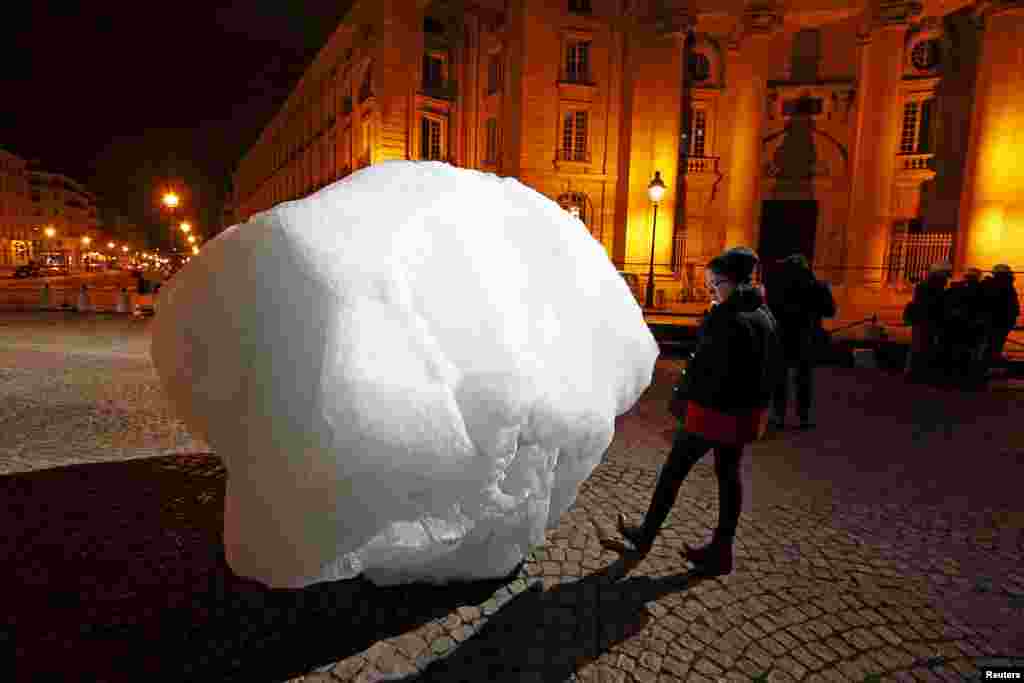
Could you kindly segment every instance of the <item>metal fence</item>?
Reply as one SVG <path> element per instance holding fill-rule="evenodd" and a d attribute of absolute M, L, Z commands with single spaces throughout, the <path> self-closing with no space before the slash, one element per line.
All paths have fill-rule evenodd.
<path fill-rule="evenodd" d="M 893 285 L 905 282 L 914 283 L 925 278 L 931 265 L 940 262 L 952 262 L 953 233 L 924 233 L 920 234 L 896 233 L 891 243 L 885 270 L 885 281 Z"/>

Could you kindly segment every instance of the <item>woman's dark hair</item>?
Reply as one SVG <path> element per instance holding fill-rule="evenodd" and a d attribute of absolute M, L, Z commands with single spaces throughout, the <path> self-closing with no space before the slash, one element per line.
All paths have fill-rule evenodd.
<path fill-rule="evenodd" d="M 737 284 L 750 283 L 754 269 L 758 263 L 758 257 L 753 251 L 745 247 L 734 247 L 713 258 L 707 265 L 708 269 L 717 274 L 728 277 L 731 281 Z"/>

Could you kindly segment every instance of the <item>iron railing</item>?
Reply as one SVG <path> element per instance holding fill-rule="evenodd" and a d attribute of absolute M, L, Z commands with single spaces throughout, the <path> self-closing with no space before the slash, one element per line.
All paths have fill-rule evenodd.
<path fill-rule="evenodd" d="M 905 282 L 914 283 L 925 278 L 931 265 L 940 262 L 952 262 L 953 233 L 931 233 L 911 234 L 902 232 L 894 235 L 890 247 L 886 267 L 886 282 L 896 285 Z"/>

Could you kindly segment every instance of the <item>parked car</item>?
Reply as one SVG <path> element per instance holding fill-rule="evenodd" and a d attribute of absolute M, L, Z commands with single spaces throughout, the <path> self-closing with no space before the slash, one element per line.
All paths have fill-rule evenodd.
<path fill-rule="evenodd" d="M 20 279 L 34 277 L 39 277 L 42 273 L 38 264 L 32 262 L 17 267 L 14 272 L 13 277 Z"/>

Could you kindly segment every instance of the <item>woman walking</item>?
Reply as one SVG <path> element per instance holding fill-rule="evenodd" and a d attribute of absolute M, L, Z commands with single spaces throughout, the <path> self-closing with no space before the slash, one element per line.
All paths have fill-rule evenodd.
<path fill-rule="evenodd" d="M 706 268 L 705 281 L 715 303 L 698 331 L 698 345 L 687 370 L 686 417 L 659 476 L 646 516 L 641 526 L 628 526 L 620 513 L 618 522 L 621 535 L 641 553 L 647 553 L 676 500 L 680 486 L 694 464 L 710 450 L 714 450 L 719 493 L 718 524 L 711 543 L 701 548 L 686 548 L 686 555 L 700 573 L 715 576 L 731 573 L 733 566 L 733 544 L 742 506 L 742 491 L 738 470 L 744 447 L 764 435 L 768 416 L 768 410 L 781 368 L 781 350 L 774 319 L 766 306 L 760 289 L 752 285 L 751 276 L 758 262 L 757 256 L 749 248 L 739 247 L 728 250 L 711 261 Z"/>

